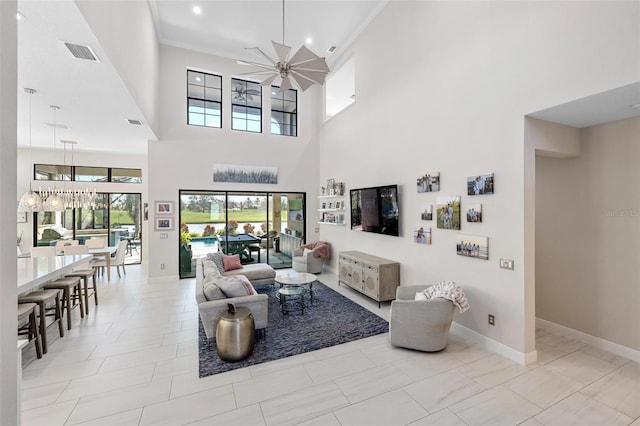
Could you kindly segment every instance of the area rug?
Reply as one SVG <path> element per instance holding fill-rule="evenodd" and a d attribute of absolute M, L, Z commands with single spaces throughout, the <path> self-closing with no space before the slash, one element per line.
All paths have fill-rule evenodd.
<path fill-rule="evenodd" d="M 331 289 L 317 280 L 313 285 L 314 297 L 311 305 L 309 294 L 305 294 L 305 306 L 304 315 L 300 312 L 282 313 L 277 296 L 278 286 L 257 286 L 256 291 L 269 295 L 268 318 L 268 327 L 266 333 L 257 332 L 255 344 L 252 354 L 246 359 L 236 362 L 227 362 L 220 359 L 216 350 L 215 341 L 208 342 L 201 323 L 199 334 L 199 376 L 203 377 L 287 357 L 360 339 L 388 332 L 388 322 Z"/>

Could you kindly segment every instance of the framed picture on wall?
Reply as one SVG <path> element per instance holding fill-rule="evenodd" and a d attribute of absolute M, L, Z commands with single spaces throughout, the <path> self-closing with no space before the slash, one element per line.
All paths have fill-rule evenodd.
<path fill-rule="evenodd" d="M 168 231 L 173 230 L 173 217 L 156 217 L 155 220 L 155 230 L 158 231 Z"/>
<path fill-rule="evenodd" d="M 487 173 L 489 174 L 484 174 L 467 177 L 467 194 L 471 196 L 472 195 L 479 195 L 494 194 L 494 173 Z"/>
<path fill-rule="evenodd" d="M 173 202 L 169 201 L 156 201 L 155 206 L 155 214 L 169 215 L 174 213 Z"/>

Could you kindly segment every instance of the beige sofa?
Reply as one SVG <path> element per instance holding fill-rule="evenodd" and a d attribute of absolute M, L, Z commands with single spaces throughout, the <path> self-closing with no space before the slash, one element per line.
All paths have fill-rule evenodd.
<path fill-rule="evenodd" d="M 255 326 L 256 330 L 265 329 L 268 323 L 268 296 L 264 294 L 257 294 L 227 298 L 223 296 L 215 298 L 211 297 L 212 291 L 206 291 L 210 279 L 206 279 L 208 274 L 211 274 L 211 267 L 216 268 L 210 260 L 207 274 L 203 265 L 203 259 L 198 259 L 196 263 L 196 283 L 195 296 L 199 313 L 207 338 L 211 339 L 215 338 L 216 329 L 221 313 L 228 309 L 227 303 L 232 303 L 237 307 L 245 307 L 251 310 L 254 318 Z M 234 272 L 234 274 L 224 273 L 224 276 L 240 275 L 243 270 L 248 273 L 247 276 L 253 284 L 274 284 L 275 272 L 269 267 L 273 271 L 273 275 L 263 268 L 250 268 L 244 267 L 241 269 L 228 272 Z M 253 274 L 254 280 L 248 277 Z M 261 275 L 257 274 L 261 269 Z M 251 266 L 260 266 L 258 265 L 248 265 Z"/>

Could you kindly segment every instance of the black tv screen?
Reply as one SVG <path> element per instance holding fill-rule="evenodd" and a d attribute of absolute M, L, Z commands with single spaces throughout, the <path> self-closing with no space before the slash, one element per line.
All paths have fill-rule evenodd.
<path fill-rule="evenodd" d="M 399 236 L 398 185 L 383 186 L 350 190 L 351 208 L 351 229 L 366 232 L 370 232 L 395 236 Z"/>

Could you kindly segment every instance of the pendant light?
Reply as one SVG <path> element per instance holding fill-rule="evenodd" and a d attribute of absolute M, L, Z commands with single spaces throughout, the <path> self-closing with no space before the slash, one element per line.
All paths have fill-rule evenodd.
<path fill-rule="evenodd" d="M 48 195 L 44 203 L 43 208 L 44 211 L 51 211 L 60 212 L 65 210 L 65 203 L 63 198 L 60 194 L 61 192 L 59 188 L 54 188 L 47 191 Z M 53 111 L 53 143 L 54 157 L 55 159 L 56 141 L 56 129 L 57 125 L 56 120 L 56 111 L 60 109 L 60 106 L 51 105 L 50 107 Z"/>
<path fill-rule="evenodd" d="M 42 200 L 39 194 L 35 193 L 32 189 L 32 177 L 30 172 L 29 177 L 29 191 L 25 192 L 21 197 L 18 206 L 18 212 L 39 212 L 43 210 Z M 29 170 L 32 170 L 32 160 L 31 156 L 32 144 L 32 127 L 31 123 L 32 119 L 32 112 L 31 97 L 37 92 L 33 89 L 29 88 L 25 88 L 24 91 L 29 94 L 29 159 L 28 157 Z"/>

